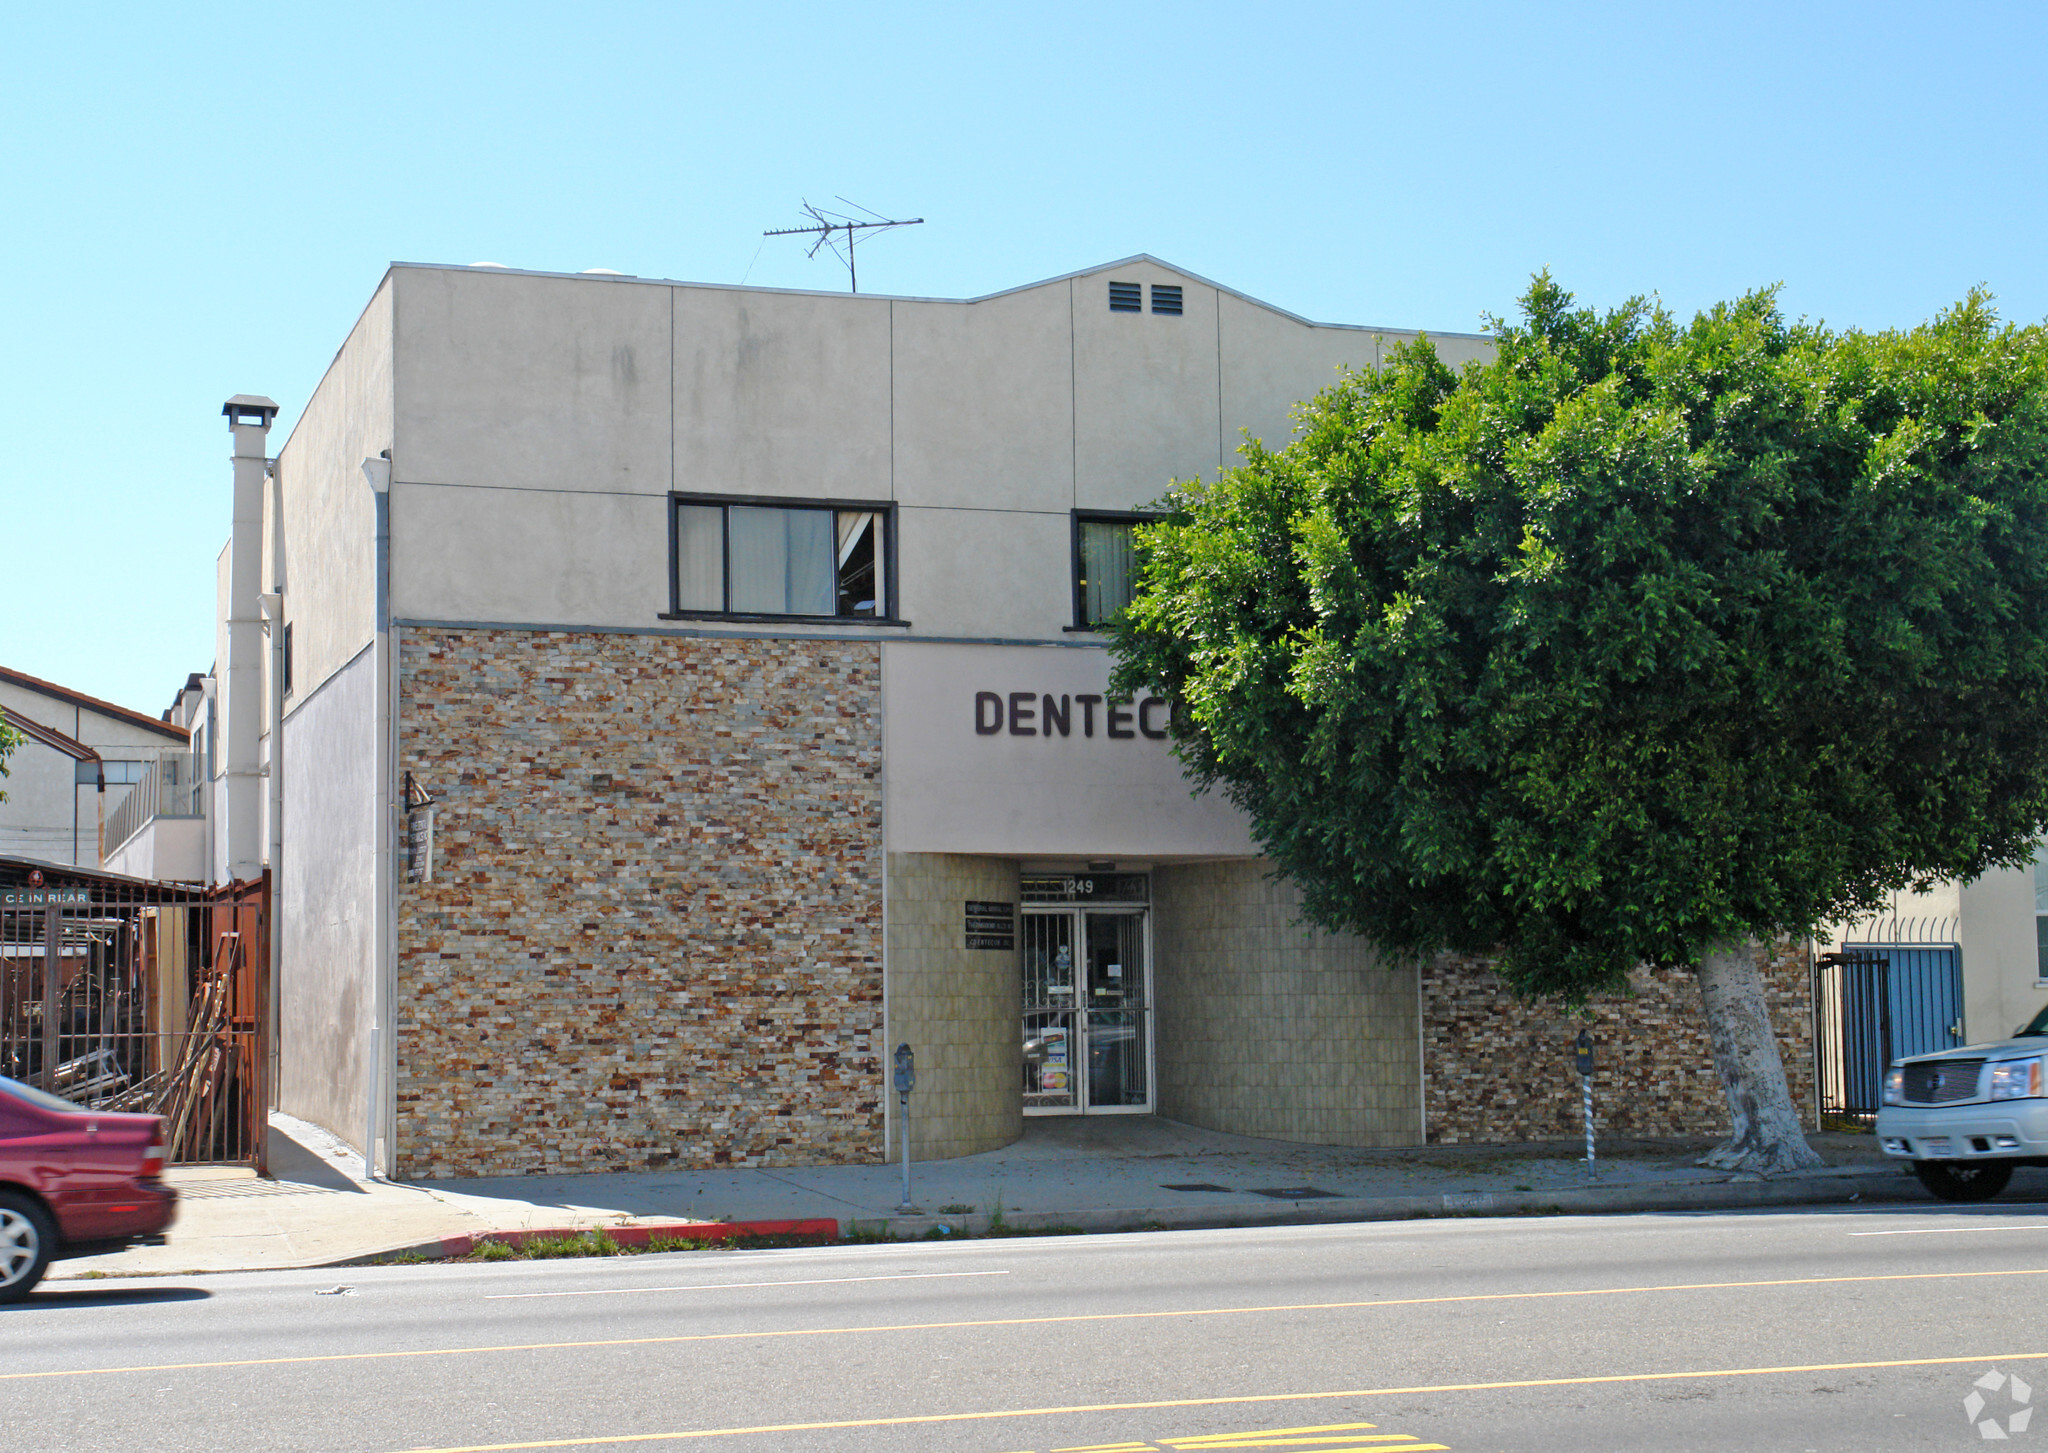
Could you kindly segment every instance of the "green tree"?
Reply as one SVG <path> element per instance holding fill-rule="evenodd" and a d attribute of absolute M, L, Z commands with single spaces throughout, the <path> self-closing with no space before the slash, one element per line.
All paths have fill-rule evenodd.
<path fill-rule="evenodd" d="M 1765 1010 L 1757 945 L 1879 908 L 1888 891 L 2025 863 L 2048 814 L 2048 336 L 2003 325 L 1981 292 L 1911 332 L 1839 332 L 1783 319 L 1771 290 L 1711 309 L 1684 326 L 1642 299 L 1604 314 L 1581 308 L 1544 273 L 1523 296 L 1519 323 L 1494 320 L 1497 354 L 1454 375 L 1422 340 L 1375 372 L 1351 374 L 1298 411 L 1296 440 L 1275 453 L 1249 442 L 1244 463 L 1210 483 L 1176 484 L 1140 542 L 1147 556 L 1138 597 L 1114 628 L 1117 689 L 1148 687 L 1178 699 L 1174 748 L 1192 778 L 1235 801 L 1317 924 L 1362 935 L 1392 956 L 1487 952 L 1516 990 L 1575 1002 L 1621 987 L 1634 964 L 1694 969 L 1734 1132 L 1710 1159 L 1770 1172 L 1810 1163 Z"/>
<path fill-rule="evenodd" d="M 11 775 L 6 764 L 8 759 L 21 742 L 20 736 L 4 718 L 0 718 L 0 777 Z M 7 801 L 7 795 L 4 790 L 0 790 L 0 802 Z"/>

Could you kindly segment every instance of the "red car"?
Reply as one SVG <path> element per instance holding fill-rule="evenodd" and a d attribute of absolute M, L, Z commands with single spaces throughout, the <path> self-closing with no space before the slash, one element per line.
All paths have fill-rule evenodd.
<path fill-rule="evenodd" d="M 92 1111 L 0 1075 L 0 1304 L 20 1300 L 38 1283 L 52 1260 L 100 1253 L 159 1239 L 175 1213 L 176 1192 L 160 1180 L 164 1162 L 164 1120 L 154 1115 Z"/>

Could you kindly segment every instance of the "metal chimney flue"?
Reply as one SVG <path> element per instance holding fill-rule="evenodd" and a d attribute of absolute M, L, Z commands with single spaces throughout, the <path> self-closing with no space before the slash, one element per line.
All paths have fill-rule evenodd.
<path fill-rule="evenodd" d="M 225 837 L 224 861 L 218 865 L 226 879 L 250 879 L 261 875 L 264 857 L 262 738 L 264 731 L 264 631 L 260 605 L 263 583 L 264 488 L 268 431 L 279 407 L 267 398 L 238 394 L 222 406 L 233 437 L 233 490 L 228 599 L 228 658 L 222 680 L 226 700 L 223 769 L 225 800 L 221 805 Z"/>

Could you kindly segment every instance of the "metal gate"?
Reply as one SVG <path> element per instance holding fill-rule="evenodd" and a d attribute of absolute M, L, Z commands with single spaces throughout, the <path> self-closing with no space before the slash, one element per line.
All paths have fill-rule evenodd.
<path fill-rule="evenodd" d="M 1820 1108 L 1823 1114 L 1868 1117 L 1878 1113 L 1885 1071 L 1898 1059 L 1950 1049 L 1963 1043 L 1960 949 L 1954 945 L 1846 945 L 1838 952 L 1821 955 L 1816 962 L 1815 1005 Z"/>
<path fill-rule="evenodd" d="M 167 1160 L 263 1166 L 268 1093 L 265 1078 L 267 881 L 231 884 L 219 890 L 135 880 L 13 860 L 0 863 L 0 1073 L 92 1109 L 154 1113 L 166 1118 Z"/>

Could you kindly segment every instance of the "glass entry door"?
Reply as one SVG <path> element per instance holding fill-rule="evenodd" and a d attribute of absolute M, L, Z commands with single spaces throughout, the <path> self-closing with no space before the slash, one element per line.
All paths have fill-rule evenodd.
<path fill-rule="evenodd" d="M 1024 912 L 1022 1008 L 1024 1107 L 1027 1112 L 1055 1113 L 1149 1112 L 1153 1107 L 1149 949 L 1144 909 L 1049 909 Z"/>

